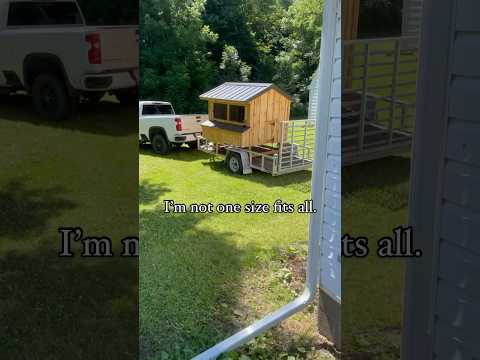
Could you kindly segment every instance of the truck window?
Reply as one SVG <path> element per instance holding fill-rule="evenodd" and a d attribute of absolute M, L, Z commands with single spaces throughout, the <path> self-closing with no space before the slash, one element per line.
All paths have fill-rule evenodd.
<path fill-rule="evenodd" d="M 107 26 L 130 25 L 138 25 L 138 19 L 139 15 L 138 6 L 138 0 L 77 0 L 86 22 L 88 26 Z"/>
<path fill-rule="evenodd" d="M 159 115 L 173 115 L 173 110 L 171 106 L 170 105 L 156 104 L 149 104 L 147 105 L 143 105 L 142 111 L 142 115 L 146 116 Z"/>
<path fill-rule="evenodd" d="M 8 26 L 30 26 L 53 25 L 82 25 L 82 19 L 78 8 L 75 2 L 69 1 L 71 2 L 11 2 L 10 4 L 8 16 Z"/>

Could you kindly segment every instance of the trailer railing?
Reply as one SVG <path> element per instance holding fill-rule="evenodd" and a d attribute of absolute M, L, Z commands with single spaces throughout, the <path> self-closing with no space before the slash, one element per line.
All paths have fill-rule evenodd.
<path fill-rule="evenodd" d="M 386 156 L 410 150 L 415 120 L 418 52 L 418 40 L 414 37 L 398 37 L 392 38 L 354 40 L 342 42 L 343 49 L 342 60 L 343 71 L 342 112 L 342 158 L 344 163 L 353 163 Z"/>
<path fill-rule="evenodd" d="M 310 167 L 313 161 L 313 152 L 315 140 L 315 121 L 309 120 L 294 120 L 292 121 L 286 121 L 281 123 L 278 163 L 278 173 L 281 174 L 299 170 L 299 168 L 304 169 Z"/>
<path fill-rule="evenodd" d="M 279 142 L 274 144 L 266 144 L 259 146 L 253 146 L 246 148 L 240 148 L 227 144 L 218 144 L 212 143 L 200 136 L 198 146 L 199 150 L 209 154 L 213 160 L 217 156 L 226 156 L 228 151 L 240 152 L 240 150 L 248 155 L 250 168 L 271 174 L 275 176 L 303 170 L 310 168 L 313 162 L 315 135 L 315 121 L 307 120 L 294 120 L 281 122 Z"/>

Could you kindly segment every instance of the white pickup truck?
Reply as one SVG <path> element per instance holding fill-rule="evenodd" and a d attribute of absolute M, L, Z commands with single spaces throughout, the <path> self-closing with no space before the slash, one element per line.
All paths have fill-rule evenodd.
<path fill-rule="evenodd" d="M 13 93 L 19 91 L 26 91 L 32 95 L 34 109 L 41 117 L 51 120 L 59 120 L 67 118 L 80 98 L 96 102 L 107 93 L 114 94 L 121 103 L 137 104 L 138 99 L 138 25 L 138 15 L 134 14 L 127 20 L 124 16 L 122 24 L 109 25 L 107 18 L 117 23 L 116 17 L 111 14 L 101 17 L 96 14 L 89 17 L 85 16 L 79 4 L 88 0 L 8 0 L 0 0 L 0 93 Z M 94 1 L 89 1 L 90 9 L 94 9 Z"/>
<path fill-rule="evenodd" d="M 139 139 L 140 143 L 150 143 L 155 153 L 164 155 L 169 153 L 172 147 L 184 144 L 188 144 L 190 148 L 197 148 L 197 137 L 201 134 L 202 130 L 200 124 L 208 119 L 208 115 L 176 115 L 174 110 L 171 104 L 167 102 L 151 101 L 139 101 Z"/>

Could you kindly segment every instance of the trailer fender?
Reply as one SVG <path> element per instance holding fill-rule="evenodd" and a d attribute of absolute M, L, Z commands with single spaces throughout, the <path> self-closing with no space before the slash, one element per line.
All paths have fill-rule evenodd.
<path fill-rule="evenodd" d="M 242 162 L 243 170 L 243 174 L 246 175 L 252 174 L 252 169 L 250 165 L 250 161 L 248 153 L 246 150 L 238 148 L 231 148 L 227 150 L 227 156 L 229 152 L 236 153 L 240 155 Z"/>

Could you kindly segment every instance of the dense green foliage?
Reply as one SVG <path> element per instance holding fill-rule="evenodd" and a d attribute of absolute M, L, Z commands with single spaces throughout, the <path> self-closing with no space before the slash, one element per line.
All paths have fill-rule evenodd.
<path fill-rule="evenodd" d="M 206 112 L 206 104 L 198 99 L 199 94 L 225 81 L 246 81 L 273 82 L 282 87 L 294 97 L 293 112 L 299 115 L 306 112 L 308 97 L 308 86 L 319 61 L 323 0 L 142 0 L 140 6 L 141 48 L 141 98 L 171 101 L 178 112 Z"/>
<path fill-rule="evenodd" d="M 359 37 L 363 38 L 378 37 L 401 36 L 403 0 L 361 0 L 360 5 L 359 28 Z"/>

